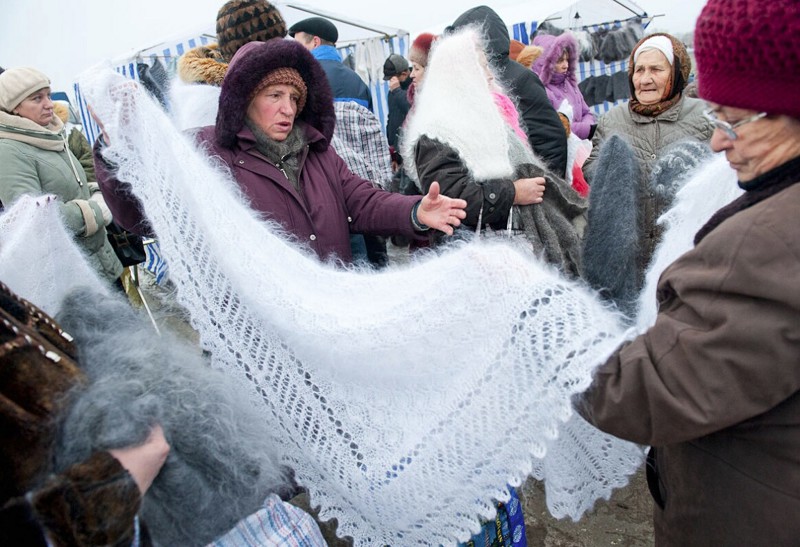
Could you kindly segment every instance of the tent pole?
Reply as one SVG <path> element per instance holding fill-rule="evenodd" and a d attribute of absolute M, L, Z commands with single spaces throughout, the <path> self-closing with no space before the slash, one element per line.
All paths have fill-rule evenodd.
<path fill-rule="evenodd" d="M 637 12 L 618 0 L 611 0 L 615 3 L 634 14 L 636 16 L 642 16 L 642 14 L 637 13 Z M 645 14 L 643 15 L 646 15 L 646 11 Z"/>

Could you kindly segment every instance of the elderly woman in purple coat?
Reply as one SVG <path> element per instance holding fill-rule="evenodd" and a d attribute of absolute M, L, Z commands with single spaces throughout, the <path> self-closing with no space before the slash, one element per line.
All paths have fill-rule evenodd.
<path fill-rule="evenodd" d="M 571 132 L 581 139 L 589 138 L 592 126 L 596 123 L 594 118 L 578 87 L 576 74 L 578 58 L 578 45 L 574 35 L 569 32 L 565 32 L 558 36 L 546 35 L 538 35 L 534 40 L 533 44 L 543 48 L 543 52 L 533 64 L 532 69 L 540 78 L 546 89 L 547 94 L 553 107 L 558 111 L 564 113 L 569 111 L 563 104 L 565 100 L 571 109 L 570 124 Z"/>
<path fill-rule="evenodd" d="M 321 259 L 350 262 L 352 258 L 349 240 L 351 232 L 378 235 L 403 235 L 416 239 L 431 228 L 450 234 L 465 216 L 466 201 L 440 195 L 437 182 L 425 196 L 405 196 L 384 191 L 352 173 L 330 145 L 335 122 L 332 92 L 321 66 L 300 43 L 286 40 L 271 40 L 267 42 L 251 42 L 240 48 L 231 61 L 222 85 L 216 124 L 199 129 L 194 138 L 214 157 L 226 165 L 252 207 L 277 223 L 300 244 L 306 246 Z M 127 229 L 140 233 L 148 230 L 139 205 L 114 177 L 100 154 L 101 145 L 95 148 L 98 181 L 115 219 Z"/>

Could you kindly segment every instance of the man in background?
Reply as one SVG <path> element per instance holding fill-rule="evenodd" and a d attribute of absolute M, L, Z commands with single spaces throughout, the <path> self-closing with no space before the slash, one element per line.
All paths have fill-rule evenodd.
<path fill-rule="evenodd" d="M 291 26 L 288 31 L 289 35 L 304 45 L 321 64 L 326 74 L 332 89 L 335 100 L 350 100 L 373 111 L 371 94 L 368 87 L 355 71 L 343 64 L 341 56 L 335 46 L 338 39 L 338 30 L 335 25 L 328 20 L 320 17 L 312 17 L 300 21 Z"/>
<path fill-rule="evenodd" d="M 331 144 L 352 172 L 382 188 L 388 189 L 391 182 L 391 157 L 387 140 L 383 133 L 380 122 L 372 110 L 372 97 L 369 88 L 357 73 L 343 63 L 339 52 L 335 46 L 338 39 L 338 30 L 332 22 L 319 16 L 298 21 L 288 29 L 288 33 L 308 50 L 321 65 L 333 92 L 336 123 Z M 385 239 L 380 236 L 351 233 L 351 247 L 354 263 L 368 264 L 376 268 L 388 266 L 388 256 Z"/>
<path fill-rule="evenodd" d="M 396 148 L 400 130 L 410 109 L 410 103 L 407 96 L 407 91 L 413 81 L 410 77 L 410 67 L 408 61 L 400 55 L 392 54 L 386 60 L 383 67 L 384 79 L 389 82 L 388 105 L 388 117 L 386 129 L 386 134 L 389 145 Z"/>

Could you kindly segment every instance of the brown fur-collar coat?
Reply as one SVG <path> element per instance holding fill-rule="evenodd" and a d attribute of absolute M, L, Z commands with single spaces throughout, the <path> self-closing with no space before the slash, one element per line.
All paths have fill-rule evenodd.
<path fill-rule="evenodd" d="M 216 44 L 206 46 L 199 46 L 188 51 L 177 60 L 177 71 L 181 80 L 187 83 L 197 83 L 221 86 L 222 82 L 227 71 L 228 65 L 224 60 L 221 55 Z"/>
<path fill-rule="evenodd" d="M 70 337 L 51 318 L 0 283 L 0 467 L 0 543 L 11 545 L 45 545 L 45 535 L 51 545 L 130 545 L 134 535 L 134 519 L 141 503 L 138 487 L 125 469 L 108 452 L 100 452 L 58 474 L 52 472 L 52 452 L 60 417 L 68 404 L 70 390 L 86 381 L 76 361 L 77 351 Z"/>

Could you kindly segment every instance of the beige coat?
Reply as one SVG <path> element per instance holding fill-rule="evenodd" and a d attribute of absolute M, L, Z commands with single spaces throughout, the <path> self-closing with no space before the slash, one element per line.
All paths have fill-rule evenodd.
<path fill-rule="evenodd" d="M 796 184 L 727 219 L 662 274 L 658 289 L 660 311 L 654 327 L 622 348 L 597 372 L 592 388 L 575 407 L 599 428 L 621 438 L 657 447 L 656 466 L 665 507 L 655 509 L 656 545 L 757 545 L 786 546 L 800 543 L 800 241 L 797 214 L 800 209 L 800 184 Z"/>
<path fill-rule="evenodd" d="M 684 96 L 676 105 L 656 117 L 646 116 L 632 112 L 626 103 L 613 108 L 600 118 L 592 140 L 593 150 L 583 166 L 589 182 L 593 174 L 593 164 L 601 150 L 603 141 L 608 137 L 615 134 L 626 136 L 643 168 L 643 179 L 647 179 L 656 161 L 670 145 L 683 140 L 692 139 L 703 142 L 709 141 L 714 130 L 713 124 L 702 114 L 706 106 L 704 101 Z"/>

